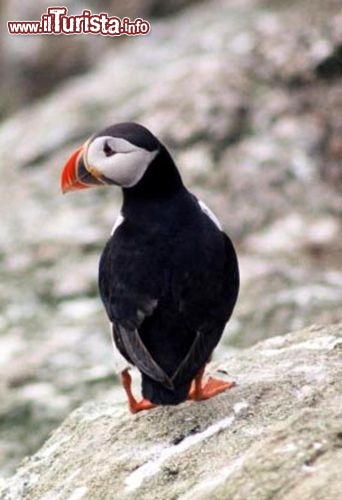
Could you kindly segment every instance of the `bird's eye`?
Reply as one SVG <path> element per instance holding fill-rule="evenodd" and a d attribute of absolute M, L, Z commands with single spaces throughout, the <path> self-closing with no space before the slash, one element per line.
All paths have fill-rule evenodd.
<path fill-rule="evenodd" d="M 104 145 L 103 150 L 107 158 L 115 154 L 116 153 L 111 147 L 108 143 L 108 141 L 105 141 Z"/>

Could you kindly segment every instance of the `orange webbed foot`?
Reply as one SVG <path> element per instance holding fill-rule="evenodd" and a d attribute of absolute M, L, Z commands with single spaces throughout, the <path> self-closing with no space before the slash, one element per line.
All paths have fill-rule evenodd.
<path fill-rule="evenodd" d="M 137 401 L 134 396 L 132 392 L 131 386 L 132 380 L 128 370 L 128 368 L 121 373 L 121 381 L 127 395 L 129 409 L 132 413 L 136 413 L 140 411 L 148 410 L 153 408 L 157 406 L 145 398 L 140 401 Z"/>
<path fill-rule="evenodd" d="M 235 386 L 236 385 L 234 381 L 226 381 L 210 377 L 209 377 L 207 381 L 203 382 L 203 377 L 204 369 L 201 370 L 192 382 L 188 397 L 189 400 L 199 401 L 211 398 Z"/>
<path fill-rule="evenodd" d="M 231 381 L 226 381 L 210 377 L 201 387 L 199 391 L 195 392 L 193 399 L 197 401 L 209 399 L 235 386 L 235 382 Z"/>
<path fill-rule="evenodd" d="M 141 399 L 143 400 L 138 401 L 134 399 L 134 401 L 129 401 L 129 409 L 132 413 L 136 413 L 144 410 L 148 410 L 156 407 L 158 405 L 153 404 L 153 403 L 146 399 Z"/>

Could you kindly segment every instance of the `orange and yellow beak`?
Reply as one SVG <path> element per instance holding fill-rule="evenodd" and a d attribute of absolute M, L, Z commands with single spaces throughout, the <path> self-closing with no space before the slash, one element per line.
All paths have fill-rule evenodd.
<path fill-rule="evenodd" d="M 61 188 L 63 193 L 74 190 L 82 189 L 88 187 L 80 181 L 78 174 L 78 158 L 82 155 L 83 151 L 83 146 L 73 152 L 64 166 L 62 171 L 61 178 Z"/>
<path fill-rule="evenodd" d="M 61 189 L 63 193 L 88 188 L 94 186 L 104 185 L 109 184 L 108 180 L 93 168 L 86 166 L 84 155 L 86 151 L 87 143 L 86 143 L 75 150 L 69 158 L 63 168 L 61 176 Z"/>

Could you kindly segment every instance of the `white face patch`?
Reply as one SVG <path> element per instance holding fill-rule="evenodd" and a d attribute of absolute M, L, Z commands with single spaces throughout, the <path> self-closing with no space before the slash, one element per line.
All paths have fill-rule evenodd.
<path fill-rule="evenodd" d="M 148 167 L 159 151 L 157 150 L 151 152 L 137 146 L 124 139 L 108 136 L 97 137 L 90 142 L 84 156 L 86 168 L 90 171 L 93 169 L 99 173 L 123 187 L 131 187 L 135 185 L 140 181 Z"/>
<path fill-rule="evenodd" d="M 198 202 L 202 210 L 215 224 L 218 228 L 218 229 L 222 230 L 222 227 L 217 217 L 202 200 L 198 200 Z"/>

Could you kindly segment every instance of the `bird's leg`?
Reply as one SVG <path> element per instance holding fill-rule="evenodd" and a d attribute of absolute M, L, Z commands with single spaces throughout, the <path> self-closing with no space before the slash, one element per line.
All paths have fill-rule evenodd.
<path fill-rule="evenodd" d="M 199 401 L 211 398 L 220 393 L 235 386 L 235 382 L 231 381 L 229 382 L 209 377 L 206 382 L 202 383 L 205 366 L 200 369 L 193 381 L 189 393 L 188 398 L 195 401 Z"/>
<path fill-rule="evenodd" d="M 152 403 L 146 399 L 142 399 L 141 401 L 137 401 L 133 395 L 131 387 L 132 383 L 131 374 L 130 376 L 129 371 L 130 370 L 126 369 L 121 372 L 121 381 L 124 389 L 127 395 L 128 399 L 129 410 L 133 413 L 136 413 L 143 410 L 147 410 L 155 407 L 156 405 Z"/>

